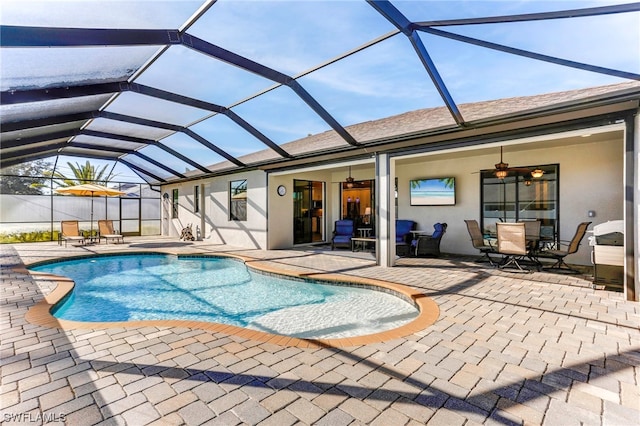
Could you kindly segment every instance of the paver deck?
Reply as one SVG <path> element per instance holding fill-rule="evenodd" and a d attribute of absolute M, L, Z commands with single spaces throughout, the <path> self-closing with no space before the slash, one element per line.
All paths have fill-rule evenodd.
<path fill-rule="evenodd" d="M 98 424 L 157 425 L 243 424 L 276 425 L 300 424 L 443 425 L 518 424 L 539 425 L 640 425 L 640 303 L 624 301 L 623 294 L 593 289 L 585 277 L 543 273 L 521 274 L 499 271 L 465 258 L 404 259 L 394 268 L 377 267 L 368 253 L 334 253 L 317 250 L 249 250 L 200 242 L 188 243 L 162 238 L 128 238 L 127 243 L 63 248 L 54 243 L 0 245 L 2 271 L 1 350 L 1 413 L 3 423 L 90 425 Z M 177 253 L 233 253 L 263 267 L 303 274 L 338 274 L 382 280 L 411 287 L 435 301 L 441 311 L 435 323 L 406 336 L 375 343 L 341 347 L 328 345 L 304 347 L 283 346 L 219 331 L 170 326 L 128 326 L 99 329 L 63 329 L 32 324 L 25 319 L 26 312 L 54 290 L 55 279 L 29 275 L 23 265 L 52 258 L 125 250 Z"/>

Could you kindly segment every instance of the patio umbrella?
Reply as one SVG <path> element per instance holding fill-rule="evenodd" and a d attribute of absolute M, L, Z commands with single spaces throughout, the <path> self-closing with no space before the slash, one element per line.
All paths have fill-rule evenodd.
<path fill-rule="evenodd" d="M 90 237 L 92 236 L 93 222 L 93 196 L 111 196 L 124 195 L 125 192 L 103 186 L 96 184 L 87 183 L 78 185 L 60 188 L 55 191 L 64 194 L 69 194 L 92 197 L 91 200 L 91 214 Z"/>

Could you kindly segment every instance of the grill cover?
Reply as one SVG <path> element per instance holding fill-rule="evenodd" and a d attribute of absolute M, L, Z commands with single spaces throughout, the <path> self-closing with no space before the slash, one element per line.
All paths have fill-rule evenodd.
<path fill-rule="evenodd" d="M 610 221 L 597 225 L 593 226 L 593 232 L 595 239 L 595 245 L 624 246 L 624 220 L 613 220 L 615 221 Z"/>

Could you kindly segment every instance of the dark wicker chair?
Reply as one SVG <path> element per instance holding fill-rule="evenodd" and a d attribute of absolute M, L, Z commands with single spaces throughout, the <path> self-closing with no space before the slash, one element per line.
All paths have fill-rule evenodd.
<path fill-rule="evenodd" d="M 396 241 L 396 254 L 399 256 L 406 256 L 409 254 L 409 250 L 412 239 L 411 231 L 415 229 L 416 225 L 416 221 L 411 220 L 396 219 Z"/>
<path fill-rule="evenodd" d="M 331 245 L 331 249 L 334 250 L 336 246 L 345 246 L 351 248 L 351 240 L 354 234 L 354 221 L 349 219 L 344 219 L 342 220 L 335 221 L 335 225 Z"/>
<path fill-rule="evenodd" d="M 440 256 L 440 243 L 442 238 L 446 232 L 448 225 L 445 223 L 436 223 L 434 226 L 434 231 L 432 235 L 419 235 L 416 240 L 412 241 L 412 247 L 415 257 Z"/>

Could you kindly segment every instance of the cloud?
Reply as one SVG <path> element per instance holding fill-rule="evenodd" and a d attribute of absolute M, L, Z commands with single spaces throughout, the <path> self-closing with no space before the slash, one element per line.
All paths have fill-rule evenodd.
<path fill-rule="evenodd" d="M 95 0 L 71 0 L 57 1 L 35 0 L 3 0 L 0 22 L 7 25 L 95 28 L 153 28 L 176 29 L 184 23 L 202 3 L 200 0 L 167 1 L 157 0 L 141 0 L 135 1 L 117 0 L 113 1 Z"/>

